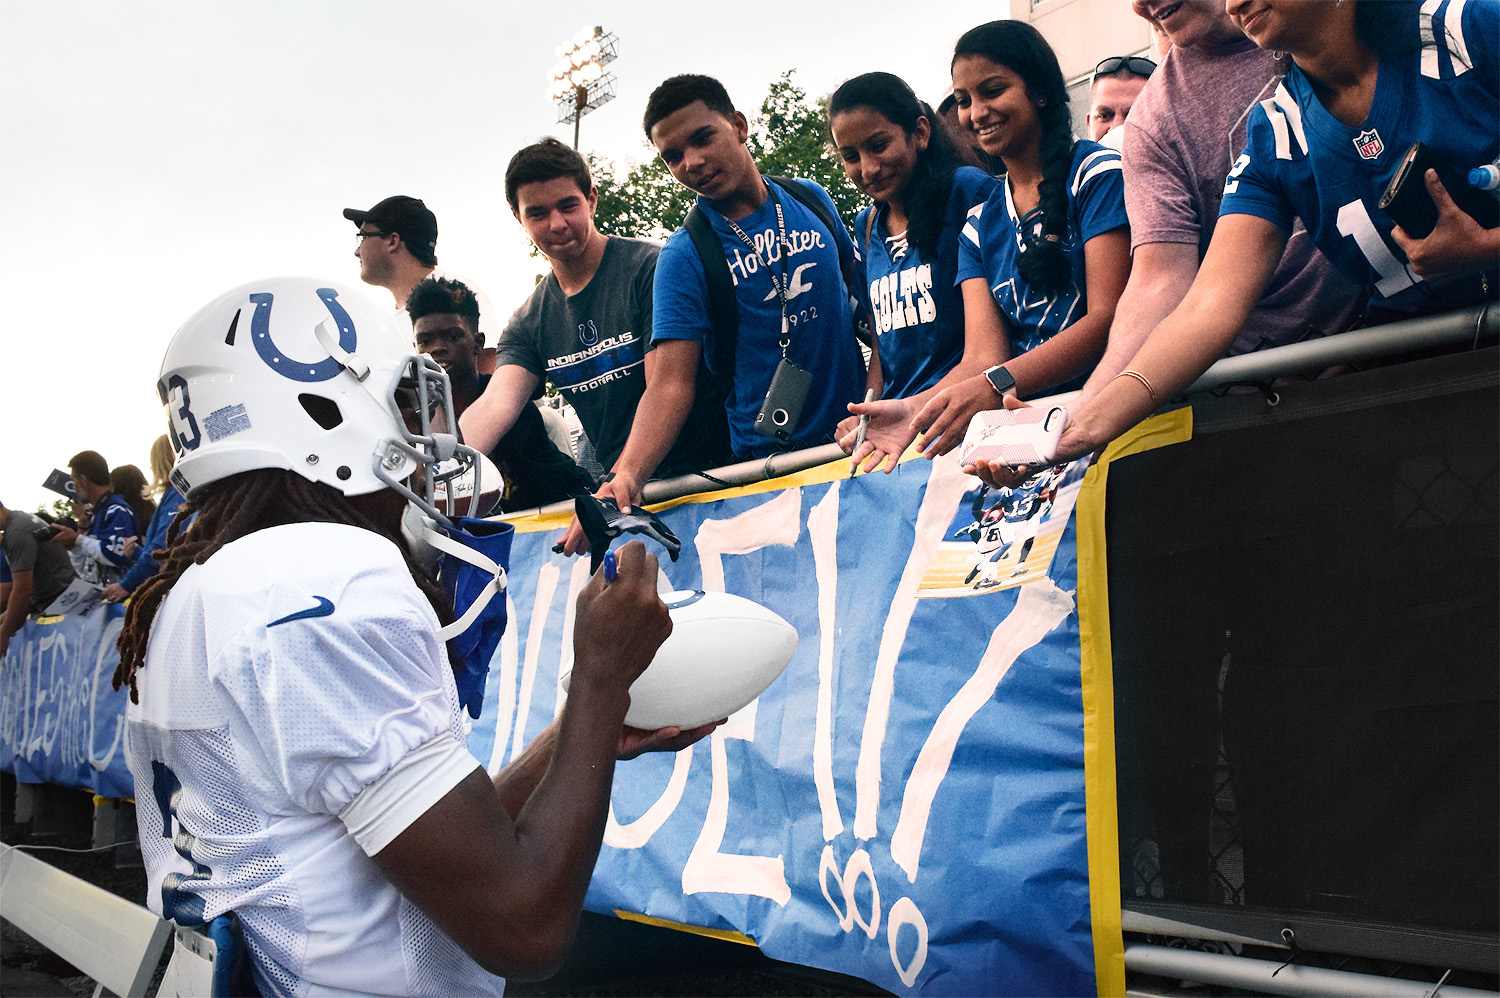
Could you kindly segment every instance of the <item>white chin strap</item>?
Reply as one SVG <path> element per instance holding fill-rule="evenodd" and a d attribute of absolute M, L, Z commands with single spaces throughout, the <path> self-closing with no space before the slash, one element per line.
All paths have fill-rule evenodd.
<path fill-rule="evenodd" d="M 490 574 L 491 578 L 461 617 L 440 629 L 439 636 L 445 642 L 464 632 L 480 617 L 492 598 L 505 592 L 507 585 L 507 576 L 504 568 L 482 553 L 455 540 L 436 528 L 426 516 L 412 517 L 404 517 L 403 533 L 414 548 L 414 553 L 420 562 L 429 553 L 434 564 L 438 555 L 445 554 L 465 562 Z"/>

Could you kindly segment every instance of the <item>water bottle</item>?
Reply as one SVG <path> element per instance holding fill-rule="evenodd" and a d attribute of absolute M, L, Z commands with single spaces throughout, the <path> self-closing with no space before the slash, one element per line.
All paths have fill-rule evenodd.
<path fill-rule="evenodd" d="M 1470 186 L 1489 193 L 1496 198 L 1500 198 L 1500 159 L 1496 163 L 1475 168 L 1469 171 L 1467 180 Z"/>

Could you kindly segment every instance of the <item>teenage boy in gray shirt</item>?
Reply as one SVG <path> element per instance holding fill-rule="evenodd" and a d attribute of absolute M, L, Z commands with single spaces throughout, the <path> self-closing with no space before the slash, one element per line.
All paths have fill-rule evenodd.
<path fill-rule="evenodd" d="M 506 170 L 506 195 L 514 215 L 553 268 L 507 323 L 496 346 L 496 371 L 484 393 L 459 419 L 465 442 L 485 453 L 510 429 L 522 407 L 530 402 L 543 378 L 552 382 L 575 409 L 603 467 L 611 470 L 625 445 L 653 363 L 649 347 L 658 243 L 601 234 L 593 224 L 597 193 L 584 158 L 560 141 L 550 137 L 518 151 Z M 730 456 L 723 415 L 706 413 L 704 419 L 689 421 L 699 432 L 684 432 L 661 466 L 660 474 L 674 474 L 724 465 Z"/>

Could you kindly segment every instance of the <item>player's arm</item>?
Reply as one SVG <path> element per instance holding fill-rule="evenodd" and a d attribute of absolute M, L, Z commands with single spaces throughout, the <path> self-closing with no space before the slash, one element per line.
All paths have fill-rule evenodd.
<path fill-rule="evenodd" d="M 499 441 L 513 426 L 524 405 L 528 404 L 540 380 L 535 373 L 515 364 L 502 364 L 496 370 L 485 390 L 459 417 L 459 427 L 465 443 L 483 454 L 491 453 Z"/>
<path fill-rule="evenodd" d="M 488 971 L 513 978 L 544 976 L 560 962 L 569 947 L 602 839 L 614 769 L 631 683 L 642 672 L 671 628 L 670 616 L 656 594 L 657 562 L 638 541 L 618 549 L 619 574 L 612 584 L 597 574 L 578 596 L 574 668 L 569 697 L 550 732 L 492 784 L 478 768 L 372 857 L 397 888 Z"/>
<path fill-rule="evenodd" d="M 1154 329 L 1182 302 L 1193 282 L 1199 265 L 1197 244 L 1157 242 L 1140 245 L 1134 251 L 1129 279 L 1116 307 L 1104 354 L 1073 406 L 1080 410 L 1127 366 Z"/>
<path fill-rule="evenodd" d="M 1220 218 L 1203 264 L 1182 303 L 1151 333 L 1128 366 L 1152 386 L 1153 398 L 1143 382 L 1132 376 L 1117 376 L 1071 419 L 1060 443 L 1058 460 L 1070 460 L 1095 451 L 1151 413 L 1157 403 L 1179 393 L 1225 353 L 1261 295 L 1281 257 L 1287 234 L 1272 222 L 1254 215 L 1230 214 Z"/>

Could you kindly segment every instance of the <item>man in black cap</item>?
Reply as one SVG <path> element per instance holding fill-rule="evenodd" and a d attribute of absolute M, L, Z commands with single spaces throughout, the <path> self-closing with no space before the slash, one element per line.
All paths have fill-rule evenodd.
<path fill-rule="evenodd" d="M 500 331 L 494 324 L 488 299 L 474 282 L 437 267 L 435 248 L 438 235 L 438 225 L 434 214 L 420 199 L 398 194 L 383 200 L 367 210 L 344 208 L 343 216 L 355 223 L 358 229 L 355 254 L 360 263 L 360 277 L 365 283 L 386 288 L 392 294 L 399 319 L 409 327 L 409 318 L 405 311 L 407 297 L 418 283 L 430 276 L 458 280 L 473 290 L 480 304 L 479 331 L 494 340 Z"/>

